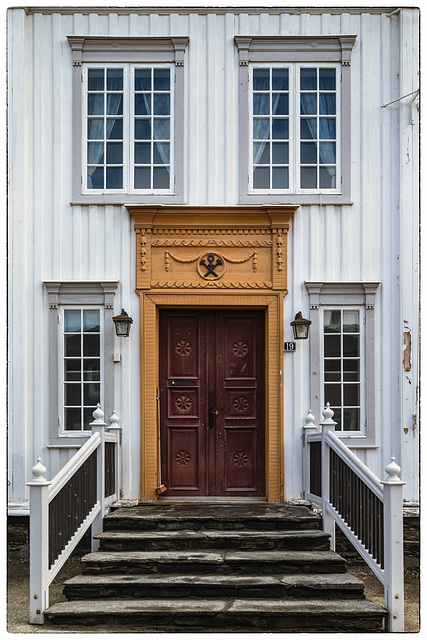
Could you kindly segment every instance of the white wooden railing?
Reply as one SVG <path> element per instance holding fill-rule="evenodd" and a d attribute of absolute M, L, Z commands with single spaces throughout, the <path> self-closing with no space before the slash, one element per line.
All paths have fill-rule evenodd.
<path fill-rule="evenodd" d="M 384 586 L 384 605 L 387 612 L 387 632 L 400 632 L 404 631 L 404 580 L 403 535 L 403 482 L 399 479 L 400 469 L 393 456 L 386 470 L 387 478 L 381 482 L 341 440 L 334 431 L 336 423 L 332 418 L 334 413 L 328 403 L 323 413 L 324 420 L 320 423 L 321 431 L 315 426 L 313 414 L 309 411 L 303 431 L 304 450 L 303 467 L 306 499 L 322 507 L 323 528 L 331 537 L 331 547 L 335 550 L 335 525 L 337 524 Z"/>
<path fill-rule="evenodd" d="M 46 470 L 39 457 L 32 471 L 34 477 L 32 481 L 27 483 L 30 488 L 30 624 L 40 624 L 44 623 L 44 613 L 49 605 L 49 586 L 85 533 L 91 526 L 93 535 L 102 531 L 102 522 L 108 506 L 120 498 L 121 476 L 121 429 L 118 417 L 114 412 L 110 419 L 110 425 L 106 431 L 107 424 L 103 420 L 104 414 L 99 405 L 93 414 L 94 420 L 90 425 L 92 429 L 92 435 L 51 481 L 45 479 Z M 99 542 L 92 538 L 92 551 L 98 548 Z"/>

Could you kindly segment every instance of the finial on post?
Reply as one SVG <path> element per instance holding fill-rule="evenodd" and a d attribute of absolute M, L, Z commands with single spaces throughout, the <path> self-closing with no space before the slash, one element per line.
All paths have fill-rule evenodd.
<path fill-rule="evenodd" d="M 315 419 L 315 417 L 312 412 L 310 408 L 305 418 L 305 427 L 309 427 L 308 428 L 312 427 L 314 428 L 315 427 L 314 423 Z"/>
<path fill-rule="evenodd" d="M 395 461 L 395 456 L 391 456 L 391 461 L 385 469 L 385 470 L 388 475 L 386 479 L 387 482 L 401 482 L 399 475 L 401 471 L 401 468 L 400 468 Z"/>
<path fill-rule="evenodd" d="M 37 463 L 36 464 L 32 469 L 32 473 L 34 477 L 33 481 L 31 482 L 38 483 L 46 483 L 46 478 L 44 477 L 46 472 L 46 467 L 42 464 L 40 455 L 37 459 Z"/>
<path fill-rule="evenodd" d="M 104 426 L 105 428 L 106 424 L 103 419 L 104 417 L 104 413 L 101 408 L 100 403 L 98 403 L 96 408 L 92 415 L 93 415 L 94 419 L 90 424 L 91 427 Z"/>
<path fill-rule="evenodd" d="M 330 408 L 330 404 L 328 401 L 325 408 L 322 412 L 323 417 L 324 419 L 320 424 L 323 426 L 328 426 L 335 427 L 337 423 L 332 419 L 334 414 L 334 411 Z"/>
<path fill-rule="evenodd" d="M 110 427 L 108 428 L 120 428 L 119 422 L 120 420 L 115 410 L 113 410 L 113 413 L 110 418 Z"/>

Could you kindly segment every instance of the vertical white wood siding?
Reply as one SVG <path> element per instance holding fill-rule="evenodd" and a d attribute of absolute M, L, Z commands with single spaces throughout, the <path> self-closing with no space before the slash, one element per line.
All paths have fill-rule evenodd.
<path fill-rule="evenodd" d="M 309 316 L 308 296 L 303 281 L 376 280 L 382 283 L 376 297 L 376 423 L 378 448 L 357 452 L 381 478 L 392 453 L 403 467 L 406 499 L 417 501 L 418 419 L 414 421 L 417 394 L 418 324 L 417 186 L 418 112 L 411 96 L 384 108 L 380 106 L 417 89 L 418 11 L 405 9 L 390 18 L 384 13 L 272 13 L 178 13 L 81 13 L 77 10 L 27 14 L 21 8 L 8 11 L 9 82 L 9 348 L 9 465 L 12 501 L 22 502 L 36 457 L 40 454 L 51 478 L 72 452 L 48 448 L 48 306 L 42 284 L 44 280 L 120 280 L 115 309 L 126 308 L 134 319 L 131 338 L 116 345 L 123 357 L 115 372 L 115 407 L 123 424 L 125 496 L 138 497 L 139 473 L 139 302 L 135 292 L 134 227 L 127 211 L 119 206 L 71 206 L 72 132 L 72 59 L 66 35 L 189 35 L 185 67 L 185 202 L 190 205 L 233 205 L 238 203 L 238 62 L 233 35 L 298 35 L 357 34 L 352 56 L 352 206 L 302 206 L 293 219 L 289 247 L 289 290 L 284 309 L 286 339 L 292 339 L 289 324 L 298 310 Z M 286 498 L 301 496 L 301 429 L 310 404 L 308 344 L 300 343 L 295 354 L 284 354 Z M 412 332 L 412 371 L 403 371 L 403 330 Z"/>

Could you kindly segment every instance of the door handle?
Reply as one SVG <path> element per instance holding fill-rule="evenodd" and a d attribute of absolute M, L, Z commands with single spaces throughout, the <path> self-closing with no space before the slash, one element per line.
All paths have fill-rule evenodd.
<path fill-rule="evenodd" d="M 218 414 L 218 410 L 216 410 L 214 406 L 210 406 L 208 410 L 208 424 L 209 428 L 213 428 L 215 425 L 215 419 Z"/>

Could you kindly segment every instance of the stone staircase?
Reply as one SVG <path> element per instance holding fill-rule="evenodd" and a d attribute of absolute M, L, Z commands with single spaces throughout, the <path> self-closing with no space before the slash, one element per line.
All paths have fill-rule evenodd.
<path fill-rule="evenodd" d="M 264 503 L 238 503 L 166 502 L 141 504 L 137 507 L 119 508 L 105 518 L 98 551 L 83 557 L 83 573 L 65 582 L 64 593 L 69 601 L 55 604 L 46 611 L 47 620 L 62 625 L 111 625 L 113 632 L 122 628 L 133 631 L 162 632 L 363 632 L 382 631 L 386 610 L 365 599 L 363 583 L 346 572 L 345 560 L 329 548 L 329 538 L 320 528 L 320 518 L 306 506 Z"/>

